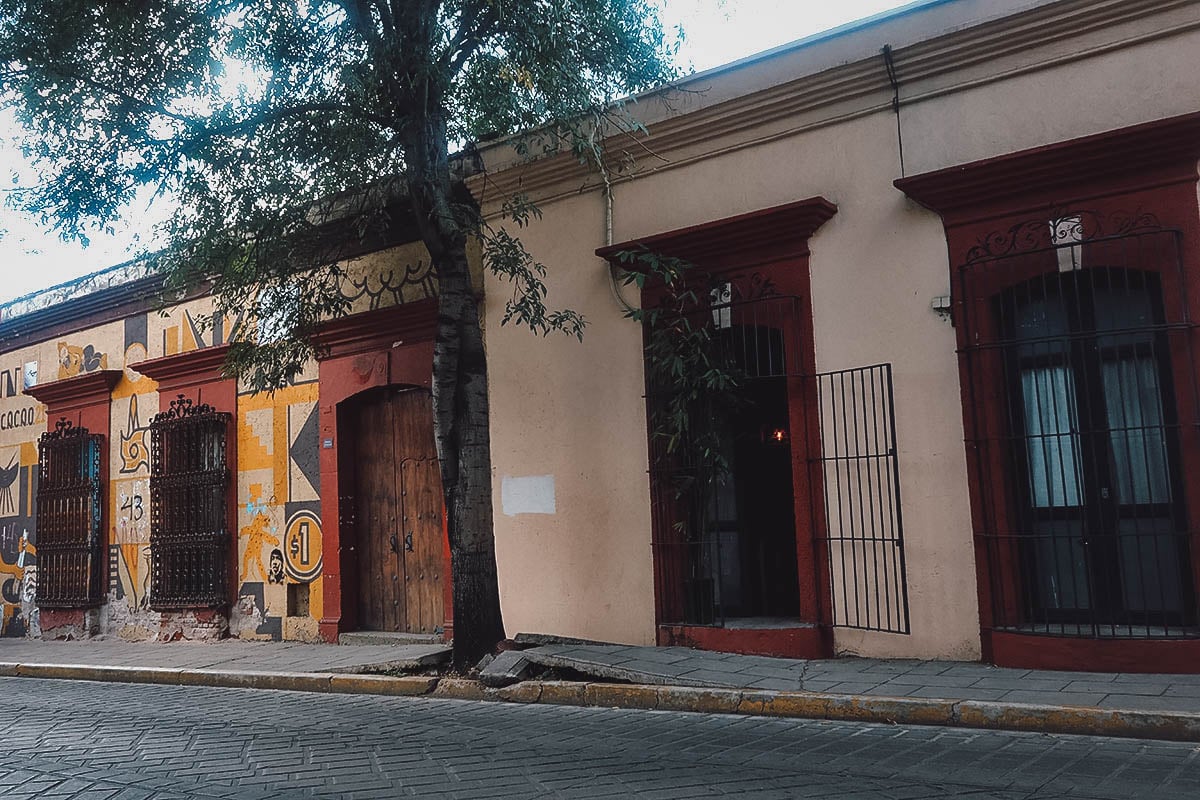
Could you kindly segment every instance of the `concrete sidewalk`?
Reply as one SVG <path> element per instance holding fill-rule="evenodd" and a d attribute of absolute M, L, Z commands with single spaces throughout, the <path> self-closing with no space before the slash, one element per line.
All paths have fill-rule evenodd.
<path fill-rule="evenodd" d="M 105 640 L 54 642 L 0 639 L 0 677 L 25 677 L 405 695 L 531 703 L 614 706 L 708 713 L 732 713 L 1200 741 L 1200 676 L 1064 672 L 1001 669 L 975 663 L 861 659 L 808 661 L 727 654 L 678 648 L 567 644 L 546 645 L 524 650 L 521 655 L 538 666 L 556 668 L 557 675 L 530 670 L 531 677 L 501 688 L 488 688 L 476 680 L 426 675 L 401 676 L 369 674 L 421 669 L 444 658 L 446 648 L 435 645 L 333 645 L 228 641 L 213 643 L 133 643 Z"/>
<path fill-rule="evenodd" d="M 95 639 L 76 641 L 48 641 L 0 638 L 0 665 L 68 665 L 224 672 L 279 672 L 356 674 L 419 670 L 448 660 L 449 647 L 441 644 L 371 645 L 345 646 L 291 642 L 258 642 L 228 639 L 214 642 L 129 642 L 117 639 Z"/>
<path fill-rule="evenodd" d="M 973 662 L 897 660 L 849 658 L 811 661 L 718 653 L 678 647 L 639 647 L 616 645 L 547 645 L 523 651 L 524 658 L 546 666 L 567 667 L 589 675 L 640 684 L 752 689 L 890 697 L 991 701 L 1026 704 L 1074 706 L 1131 710 L 1200 713 L 1200 675 L 1164 675 L 1047 671 L 1000 668 Z"/>

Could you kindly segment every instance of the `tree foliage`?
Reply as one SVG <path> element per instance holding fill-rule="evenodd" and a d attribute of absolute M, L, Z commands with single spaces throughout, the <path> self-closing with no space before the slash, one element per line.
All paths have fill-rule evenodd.
<path fill-rule="evenodd" d="M 740 391 L 747 379 L 731 358 L 730 350 L 721 340 L 712 315 L 730 307 L 714 301 L 722 281 L 712 279 L 690 262 L 649 250 L 618 252 L 617 260 L 628 267 L 622 281 L 643 290 L 650 286 L 655 290 L 656 302 L 648 306 L 628 309 L 626 316 L 644 325 L 644 360 L 646 365 L 652 447 L 655 468 L 673 475 L 677 494 L 696 490 L 711 491 L 717 482 L 724 481 L 731 468 L 723 446 L 724 422 L 745 406 Z"/>
<path fill-rule="evenodd" d="M 8 202 L 39 213 L 66 237 L 82 237 L 92 225 L 111 225 L 140 192 L 167 199 L 173 210 L 155 240 L 155 260 L 179 287 L 210 281 L 219 312 L 241 311 L 267 299 L 275 335 L 234 349 L 233 367 L 260 389 L 280 386 L 313 352 L 310 337 L 324 319 L 346 312 L 334 242 L 386 239 L 401 216 L 414 226 L 432 256 L 439 282 L 439 326 L 434 369 L 434 406 L 458 590 L 494 592 L 491 522 L 486 375 L 476 302 L 466 264 L 465 243 L 473 235 L 485 239 L 487 265 L 514 284 L 506 315 L 544 334 L 557 329 L 580 335 L 583 321 L 574 313 L 547 309 L 543 267 L 523 249 L 517 234 L 535 212 L 519 197 L 507 204 L 508 220 L 488 225 L 456 188 L 455 164 L 469 163 L 469 142 L 538 129 L 517 145 L 533 154 L 568 151 L 585 160 L 602 160 L 604 135 L 628 127 L 617 99 L 672 78 L 670 43 L 658 20 L 656 0 L 0 0 L 0 89 L 26 130 L 21 147 L 41 172 L 41 183 L 8 191 Z M 487 639 L 499 625 L 498 605 L 487 624 L 458 619 L 465 597 L 456 599 L 456 637 Z M 480 651 L 479 641 L 460 648 L 456 639 L 456 658 Z M 468 570 L 492 570 L 477 587 Z"/>
<path fill-rule="evenodd" d="M 346 309 L 327 250 L 329 223 L 337 218 L 361 240 L 394 224 L 389 206 L 412 159 L 446 158 L 450 149 L 478 139 L 538 129 L 535 151 L 571 149 L 583 158 L 599 156 L 590 128 L 624 121 L 613 101 L 669 78 L 667 41 L 651 0 L 111 0 L 0 0 L 0 65 L 5 97 L 28 132 L 20 145 L 44 179 L 37 185 L 9 190 L 9 202 L 39 213 L 66 237 L 84 237 L 90 226 L 113 224 L 141 191 L 167 197 L 175 209 L 155 242 L 176 286 L 212 278 L 217 300 L 229 311 L 250 307 L 265 286 L 294 282 L 297 271 L 325 268 L 305 280 L 304 302 L 280 310 L 290 335 L 257 352 L 240 353 L 242 371 L 263 388 L 281 384 L 311 353 L 306 337 L 321 320 Z M 483 228 L 469 206 L 457 206 L 458 224 L 487 236 L 497 248 L 490 264 L 513 278 L 521 305 L 531 303 L 528 278 L 538 270 L 509 231 Z M 540 329 L 548 320 L 543 306 L 512 314 Z M 412 135 L 430 135 L 432 148 L 412 147 Z"/>

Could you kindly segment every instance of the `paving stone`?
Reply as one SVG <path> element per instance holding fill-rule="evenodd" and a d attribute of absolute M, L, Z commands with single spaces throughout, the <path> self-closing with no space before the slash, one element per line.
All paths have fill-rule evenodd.
<path fill-rule="evenodd" d="M 176 754 L 157 768 L 172 787 L 161 786 L 157 796 L 194 800 L 201 797 L 381 797 L 407 795 L 447 797 L 703 797 L 714 796 L 903 799 L 946 797 L 1052 798 L 1040 785 L 1051 785 L 1057 794 L 1111 800 L 1134 798 L 1129 785 L 1155 785 L 1155 800 L 1191 797 L 1200 773 L 1191 745 L 1123 743 L 1109 740 L 740 717 L 543 706 L 512 706 L 426 699 L 317 695 L 226 689 L 15 681 L 0 696 L 0 710 L 11 722 L 11 761 L 40 765 L 26 777 L 48 776 L 59 762 L 51 757 L 37 763 L 38 741 L 51 735 L 98 754 L 120 750 L 127 763 L 119 770 L 98 766 L 83 779 L 95 781 L 100 792 L 123 788 L 126 800 L 149 800 L 156 791 L 107 783 L 104 776 L 138 774 L 139 754 L 155 742 L 141 731 L 160 730 Z M 218 764 L 229 775 L 245 767 L 248 777 L 234 786 L 204 782 L 205 767 L 215 776 Z M 255 754 L 283 754 L 295 748 L 293 763 L 251 763 Z M 1134 781 L 1105 781 L 1115 764 L 1125 764 Z M 182 771 L 198 777 L 181 781 Z"/>
<path fill-rule="evenodd" d="M 1187 709 L 1187 699 L 1185 698 L 1113 693 L 1108 695 L 1097 704 L 1103 707 L 1135 710 L 1158 711 L 1181 711 Z"/>
<path fill-rule="evenodd" d="M 1041 705 L 1097 706 L 1106 695 L 1099 693 L 1028 691 L 1018 689 L 1003 694 L 999 699 L 1006 702 Z"/>
<path fill-rule="evenodd" d="M 1074 680 L 1067 684 L 1065 691 L 1090 692 L 1111 692 L 1126 695 L 1140 695 L 1159 696 L 1163 694 L 1168 686 L 1167 682 L 1148 681 L 1138 682 L 1124 682 L 1119 684 L 1109 681 Z"/>
<path fill-rule="evenodd" d="M 1031 677 L 1021 678 L 993 677 L 985 677 L 971 684 L 972 687 L 1021 691 L 1056 692 L 1063 691 L 1070 682 L 1066 680 L 1049 678 L 1035 678 Z"/>

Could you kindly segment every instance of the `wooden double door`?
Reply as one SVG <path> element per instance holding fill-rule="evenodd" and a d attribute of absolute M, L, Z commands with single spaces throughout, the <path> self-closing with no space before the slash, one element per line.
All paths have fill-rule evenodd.
<path fill-rule="evenodd" d="M 443 493 L 435 445 L 431 396 L 427 389 L 389 387 L 364 396 L 355 405 L 356 509 L 359 591 L 359 628 L 367 630 L 428 634 L 439 633 L 444 622 L 445 541 Z"/>

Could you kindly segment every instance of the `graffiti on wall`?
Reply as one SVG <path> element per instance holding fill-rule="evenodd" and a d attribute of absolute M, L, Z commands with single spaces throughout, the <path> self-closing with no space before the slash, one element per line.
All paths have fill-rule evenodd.
<path fill-rule="evenodd" d="M 129 397 L 127 418 L 119 433 L 121 465 L 120 474 L 132 474 L 149 469 L 149 452 L 148 443 L 150 414 L 146 414 L 146 421 L 143 425 L 139 411 L 139 402 L 137 393 Z"/>
<path fill-rule="evenodd" d="M 0 375 L 0 633 L 18 635 L 36 630 L 37 546 L 34 505 L 37 454 L 36 437 L 47 427 L 43 406 L 21 393 L 24 387 L 51 379 L 67 379 L 106 369 L 124 368 L 124 374 L 113 389 L 109 423 L 107 530 L 109 598 L 102 624 L 104 632 L 135 639 L 154 635 L 159 615 L 147 607 L 151 569 L 149 497 L 150 421 L 158 407 L 157 384 L 135 370 L 140 361 L 226 344 L 244 334 L 243 317 L 206 316 L 209 302 L 201 298 L 159 313 L 142 313 L 13 352 Z M 269 396 L 238 392 L 236 423 L 237 518 L 233 528 L 240 549 L 231 564 L 240 590 L 232 616 L 243 616 L 233 632 L 253 638 L 315 638 L 323 610 L 322 589 L 323 559 L 320 502 L 320 439 L 318 370 L 314 361 L 295 381 Z M 435 296 L 435 281 L 426 252 L 357 259 L 345 288 L 357 312 Z"/>
<path fill-rule="evenodd" d="M 431 298 L 436 297 L 436 274 L 429 259 L 418 259 L 414 262 L 376 272 L 351 273 L 345 278 L 341 288 L 343 295 L 352 302 L 364 300 L 367 310 L 375 310 L 383 307 L 403 304 L 407 300 Z"/>
<path fill-rule="evenodd" d="M 60 341 L 57 345 L 58 357 L 58 379 L 63 380 L 99 370 L 107 369 L 108 359 L 106 354 L 98 351 L 93 345 L 79 346 Z"/>
<path fill-rule="evenodd" d="M 0 468 L 0 515 L 14 514 L 17 508 L 14 498 L 13 487 L 17 480 L 21 465 L 18 463 L 19 449 L 14 448 L 8 463 L 5 467 Z"/>
<path fill-rule="evenodd" d="M 36 628 L 37 612 L 35 603 L 37 578 L 36 515 L 35 497 L 37 477 L 36 448 L 30 444 L 22 444 L 7 450 L 0 450 L 0 461 L 10 466 L 3 473 L 10 478 L 7 487 L 0 491 L 0 636 L 23 636 L 32 628 Z"/>
<path fill-rule="evenodd" d="M 279 389 L 272 398 L 248 394 L 239 397 L 238 431 L 239 507 L 239 595 L 234 626 L 240 635 L 251 638 L 314 638 L 322 604 L 318 587 L 308 588 L 322 573 L 322 553 L 319 514 L 319 433 L 315 383 L 302 383 Z M 297 595 L 305 597 L 303 603 L 296 602 Z"/>
<path fill-rule="evenodd" d="M 168 325 L 162 331 L 162 355 L 167 356 L 225 344 L 238 338 L 244 330 L 245 314 L 229 317 L 217 313 L 208 316 L 184 307 L 180 312 L 177 323 Z"/>
<path fill-rule="evenodd" d="M 277 526 L 273 525 L 267 511 L 267 506 L 253 499 L 248 505 L 248 511 L 253 511 L 254 515 L 252 522 L 241 529 L 240 534 L 243 540 L 244 554 L 241 567 L 241 581 L 251 580 L 256 571 L 260 581 L 267 577 L 267 570 L 263 562 L 263 552 L 268 547 L 277 547 L 280 543 Z M 270 503 L 274 505 L 274 497 Z"/>
<path fill-rule="evenodd" d="M 322 565 L 321 530 L 318 504 L 306 503 L 288 504 L 288 520 L 284 540 L 285 548 L 282 555 L 287 576 L 294 581 L 302 583 L 310 582 L 320 573 Z"/>

